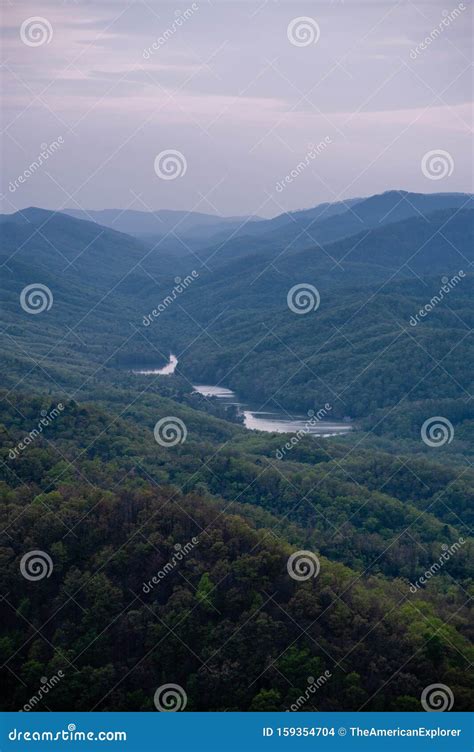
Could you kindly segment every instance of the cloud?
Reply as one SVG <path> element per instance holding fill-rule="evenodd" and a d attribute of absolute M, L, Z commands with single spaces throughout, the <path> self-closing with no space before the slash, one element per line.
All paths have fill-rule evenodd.
<path fill-rule="evenodd" d="M 128 204 L 131 189 L 143 191 L 146 203 L 176 208 L 194 205 L 204 191 L 224 180 L 216 198 L 221 213 L 254 212 L 265 199 L 269 189 L 305 153 L 306 145 L 330 134 L 335 143 L 284 197 L 288 209 L 330 199 L 348 184 L 362 194 L 397 185 L 421 190 L 418 160 L 420 148 L 426 144 L 450 150 L 456 158 L 456 170 L 448 189 L 469 190 L 468 155 L 461 157 L 470 132 L 469 11 L 465 12 L 415 60 L 410 60 L 410 49 L 427 35 L 443 15 L 444 1 L 434 0 L 428 4 L 349 0 L 344 3 L 263 2 L 259 0 L 216 2 L 197 1 L 198 10 L 175 29 L 176 5 L 165 1 L 81 0 L 62 2 L 24 0 L 5 7 L 3 109 L 10 143 L 5 155 L 4 180 L 21 173 L 29 156 L 37 154 L 39 145 L 63 134 L 67 144 L 51 167 L 56 180 L 73 193 L 84 182 L 81 198 L 90 208 Z M 190 165 L 185 178 L 175 185 L 158 185 L 152 167 L 158 146 L 183 150 Z M 38 173 L 14 199 L 27 203 L 56 205 L 65 198 L 46 174 Z M 321 34 L 317 43 L 300 48 L 288 43 L 287 24 L 297 15 L 315 15 Z M 48 44 L 32 48 L 20 42 L 19 29 L 26 17 L 41 15 L 50 20 L 54 35 Z M 174 31 L 146 58 L 143 53 L 171 27 Z M 182 14 L 191 4 L 188 0 L 179 6 Z"/>

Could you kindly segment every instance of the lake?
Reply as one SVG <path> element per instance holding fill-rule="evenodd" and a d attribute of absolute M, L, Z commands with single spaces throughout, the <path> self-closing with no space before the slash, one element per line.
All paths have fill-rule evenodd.
<path fill-rule="evenodd" d="M 322 419 L 311 410 L 307 416 L 293 414 L 281 408 L 266 409 L 243 399 L 230 389 L 217 385 L 207 385 L 199 384 L 192 387 L 194 391 L 206 397 L 215 398 L 226 404 L 236 406 L 240 414 L 243 415 L 245 427 L 251 430 L 282 433 L 296 433 L 302 430 L 306 433 L 317 436 L 327 437 L 346 433 L 353 429 L 350 423 L 327 420 L 326 418 L 329 411 L 319 410 L 320 415 L 323 415 Z M 133 373 L 147 375 L 170 375 L 175 372 L 178 361 L 176 355 L 170 354 L 168 364 L 158 369 L 152 369 L 134 370 Z"/>
<path fill-rule="evenodd" d="M 136 374 L 151 375 L 169 375 L 173 374 L 176 368 L 178 361 L 177 357 L 171 353 L 169 357 L 169 362 L 164 366 L 159 369 L 139 369 L 131 371 Z"/>

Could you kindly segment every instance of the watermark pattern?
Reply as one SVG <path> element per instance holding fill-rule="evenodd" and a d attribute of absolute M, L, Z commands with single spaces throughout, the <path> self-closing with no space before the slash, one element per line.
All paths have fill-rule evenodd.
<path fill-rule="evenodd" d="M 35 315 L 50 310 L 53 304 L 53 294 L 49 287 L 41 283 L 34 283 L 24 287 L 20 295 L 20 304 L 23 310 L 27 313 Z"/>
<path fill-rule="evenodd" d="M 410 53 L 410 57 L 413 61 L 422 54 L 444 31 L 447 28 L 467 9 L 463 2 L 460 2 L 452 11 L 444 10 L 443 13 L 443 18 L 436 27 L 433 28 L 427 37 L 414 48 L 411 49 Z"/>
<path fill-rule="evenodd" d="M 164 447 L 172 447 L 185 442 L 187 435 L 187 429 L 185 424 L 180 418 L 173 416 L 166 416 L 157 421 L 154 428 L 154 436 L 157 443 Z"/>
<path fill-rule="evenodd" d="M 426 712 L 441 712 L 450 711 L 454 703 L 454 695 L 451 689 L 447 685 L 440 683 L 432 684 L 424 688 L 421 697 L 421 705 Z"/>
<path fill-rule="evenodd" d="M 158 306 L 149 313 L 144 316 L 142 322 L 143 326 L 148 327 L 154 319 L 158 318 L 176 299 L 179 295 L 183 293 L 191 283 L 199 277 L 199 273 L 195 270 L 194 270 L 183 279 L 180 277 L 175 277 L 175 285 L 169 294 L 160 302 Z"/>
<path fill-rule="evenodd" d="M 306 550 L 299 550 L 291 555 L 287 562 L 287 571 L 291 578 L 299 581 L 303 581 L 317 577 L 320 571 L 320 562 L 318 557 L 313 552 Z"/>
<path fill-rule="evenodd" d="M 165 45 L 168 40 L 172 37 L 185 22 L 191 18 L 194 13 L 199 10 L 199 5 L 194 1 L 184 12 L 176 11 L 175 18 L 167 29 L 163 33 L 163 34 L 154 41 L 150 47 L 144 49 L 142 54 L 143 58 L 147 60 L 158 50 Z"/>
<path fill-rule="evenodd" d="M 316 412 L 310 410 L 308 413 L 309 419 L 302 428 L 297 431 L 294 436 L 275 452 L 275 456 L 279 460 L 283 459 L 287 453 L 289 451 L 295 447 L 301 440 L 303 438 L 311 432 L 311 428 L 317 425 L 319 421 L 323 420 L 332 409 L 332 407 L 329 403 L 325 403 L 324 407 Z"/>
<path fill-rule="evenodd" d="M 199 538 L 192 537 L 190 541 L 183 546 L 180 544 L 174 544 L 175 552 L 170 559 L 161 570 L 148 581 L 143 583 L 142 587 L 143 593 L 148 594 L 153 590 L 154 586 L 159 584 L 165 577 L 173 571 L 180 562 L 184 560 L 186 556 L 190 553 L 199 542 Z"/>
<path fill-rule="evenodd" d="M 411 317 L 409 322 L 412 327 L 415 327 L 420 322 L 420 318 L 422 319 L 426 317 L 456 286 L 466 275 L 463 270 L 459 270 L 459 272 L 451 277 L 445 276 L 441 278 L 442 285 L 437 294 L 434 295 L 429 302 L 418 311 L 418 313 Z"/>
<path fill-rule="evenodd" d="M 469 271 L 454 271 L 468 257 L 465 145 L 468 129 L 466 1 L 436 7 L 424 21 L 414 3 L 338 5 L 345 0 L 272 12 L 270 3 L 233 3 L 230 15 L 191 0 L 168 7 L 162 3 L 103 3 L 75 2 L 74 12 L 30 16 L 8 0 L 13 12 L 6 41 L 8 159 L 5 193 L 5 268 L 5 397 L 13 400 L 4 415 L 2 494 L 8 570 L 0 598 L 7 604 L 9 637 L 2 646 L 8 673 L 6 708 L 30 713 L 62 706 L 120 711 L 136 708 L 167 713 L 201 710 L 274 712 L 394 710 L 463 711 L 469 698 L 462 660 L 468 653 L 466 467 L 470 459 L 464 435 Z M 16 730 L 10 741 L 38 742 L 126 740 L 124 732 L 93 732 L 80 720 L 46 723 L 48 731 Z M 444 731 L 434 715 L 418 728 L 397 717 L 389 728 L 330 727 L 322 715 L 308 726 L 315 736 L 421 736 Z M 361 429 L 342 441 L 326 437 L 344 431 L 341 415 L 354 415 Z M 162 250 L 156 253 L 146 235 L 162 214 Z M 264 727 L 263 736 L 307 736 L 291 721 L 284 730 Z M 302 214 L 320 225 L 317 245 L 297 220 Z M 403 312 L 405 333 L 422 323 L 410 341 L 399 338 L 398 313 Z M 431 500 L 441 497 L 444 507 L 433 524 Z M 150 347 L 170 360 L 153 367 Z M 414 257 L 421 287 L 410 283 Z M 395 189 L 400 174 L 408 184 Z"/>
<path fill-rule="evenodd" d="M 320 304 L 320 294 L 316 287 L 308 283 L 301 283 L 296 285 L 295 285 L 288 291 L 287 298 L 287 304 L 290 310 L 294 313 L 301 315 L 317 310 Z"/>
<path fill-rule="evenodd" d="M 446 544 L 441 545 L 443 552 L 440 556 L 437 562 L 434 562 L 429 569 L 425 571 L 423 575 L 418 578 L 414 583 L 410 583 L 410 591 L 415 594 L 420 588 L 427 584 L 428 581 L 441 570 L 444 565 L 450 560 L 453 555 L 459 551 L 466 541 L 463 537 L 459 537 L 458 541 L 449 546 Z"/>
<path fill-rule="evenodd" d="M 155 692 L 154 697 L 154 704 L 158 711 L 163 712 L 174 712 L 183 711 L 187 704 L 187 695 L 184 689 L 179 684 L 169 683 L 160 686 Z"/>
<path fill-rule="evenodd" d="M 275 190 L 280 193 L 290 184 L 310 165 L 311 161 L 315 160 L 320 154 L 326 150 L 329 145 L 333 143 L 333 142 L 330 136 L 326 136 L 322 141 L 315 145 L 311 145 L 303 160 L 298 163 L 283 179 L 278 181 L 275 186 Z"/>
<path fill-rule="evenodd" d="M 20 37 L 22 42 L 29 47 L 38 47 L 51 42 L 53 37 L 53 29 L 51 24 L 48 19 L 38 16 L 32 16 L 22 22 L 20 30 Z"/>
<path fill-rule="evenodd" d="M 187 161 L 184 155 L 178 150 L 172 149 L 168 149 L 160 152 L 156 157 L 154 163 L 155 174 L 161 179 L 167 181 L 182 177 L 187 173 Z"/>
<path fill-rule="evenodd" d="M 317 22 L 314 18 L 307 16 L 297 17 L 291 20 L 287 28 L 287 37 L 291 44 L 297 47 L 305 47 L 317 43 L 320 37 L 320 28 Z"/>
<path fill-rule="evenodd" d="M 421 161 L 421 171 L 426 178 L 436 181 L 451 176 L 454 170 L 454 161 L 452 155 L 447 151 L 440 149 L 435 149 L 424 154 Z"/>
<path fill-rule="evenodd" d="M 64 144 L 64 139 L 60 135 L 57 139 L 49 143 L 45 143 L 41 144 L 41 150 L 39 154 L 29 165 L 24 171 L 13 180 L 9 182 L 8 189 L 12 194 L 17 191 L 29 178 L 33 176 L 38 169 Z"/>
<path fill-rule="evenodd" d="M 49 679 L 45 676 L 40 679 L 41 686 L 38 690 L 21 709 L 19 712 L 27 712 L 34 710 L 35 706 L 45 698 L 52 689 L 54 689 L 65 675 L 63 671 L 61 669 Z"/>
<path fill-rule="evenodd" d="M 33 550 L 23 555 L 20 564 L 20 571 L 24 578 L 30 581 L 37 581 L 51 576 L 53 569 L 53 562 L 49 554 L 41 550 Z"/>
<path fill-rule="evenodd" d="M 300 710 L 308 701 L 316 691 L 326 684 L 327 681 L 332 677 L 332 673 L 327 670 L 316 679 L 312 676 L 307 677 L 308 686 L 304 694 L 299 696 L 295 702 L 291 704 L 287 711 L 296 712 Z"/>
<path fill-rule="evenodd" d="M 452 442 L 454 435 L 454 428 L 451 422 L 446 418 L 442 416 L 434 416 L 426 419 L 421 428 L 421 437 L 424 443 L 430 447 L 439 447 Z"/>
<path fill-rule="evenodd" d="M 41 411 L 42 418 L 38 421 L 37 426 L 33 429 L 13 448 L 9 449 L 9 459 L 13 460 L 17 458 L 28 446 L 34 442 L 43 431 L 43 429 L 49 426 L 64 409 L 63 403 L 58 403 L 56 407 L 52 408 L 49 412 L 45 411 Z"/>

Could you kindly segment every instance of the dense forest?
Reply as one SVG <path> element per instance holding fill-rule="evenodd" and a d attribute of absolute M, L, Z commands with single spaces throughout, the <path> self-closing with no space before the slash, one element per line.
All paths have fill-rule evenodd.
<path fill-rule="evenodd" d="M 467 542 L 433 583 L 413 594 L 409 586 L 438 558 L 443 546 L 464 539 L 472 474 L 457 478 L 457 473 L 420 460 L 412 468 L 386 454 L 353 456 L 348 462 L 337 443 L 308 440 L 284 470 L 272 463 L 275 438 L 248 438 L 240 427 L 235 445 L 213 457 L 217 444 L 201 439 L 199 421 L 181 450 L 162 449 L 152 439 L 152 429 L 138 428 L 135 419 L 118 419 L 98 408 L 67 402 L 62 415 L 20 459 L 8 460 L 8 447 L 22 436 L 42 409 L 49 411 L 54 401 L 40 397 L 12 402 L 3 427 L 2 515 L 7 538 L 2 551 L 4 581 L 2 658 L 7 664 L 4 703 L 13 710 L 23 706 L 41 676 L 64 674 L 63 684 L 45 698 L 46 707 L 53 709 L 152 710 L 155 687 L 172 680 L 186 688 L 190 710 L 286 709 L 306 691 L 308 678 L 329 671 L 332 677 L 304 709 L 417 710 L 424 685 L 440 680 L 452 687 L 459 710 L 468 708 L 469 617 L 466 602 L 473 553 Z M 51 576 L 34 583 L 18 576 L 18 564 L 24 550 L 46 550 L 55 565 Z M 317 578 L 299 583 L 288 577 L 286 563 L 292 550 L 318 551 L 322 568 Z M 142 587 L 174 557 L 177 548 L 194 539 L 198 541 L 189 554 L 149 594 Z M 216 424 L 215 439 L 222 440 Z"/>
<path fill-rule="evenodd" d="M 3 356 L 0 431 L 0 485 L 2 525 L 2 709 L 22 710 L 48 679 L 61 677 L 34 705 L 35 710 L 155 710 L 154 691 L 166 684 L 180 685 L 187 697 L 186 710 L 419 710 L 422 691 L 431 684 L 444 683 L 454 695 L 454 710 L 468 710 L 472 697 L 468 668 L 473 658 L 470 601 L 472 586 L 473 443 L 472 378 L 472 213 L 467 195 L 453 194 L 423 196 L 393 192 L 346 205 L 333 205 L 265 221 L 252 220 L 239 231 L 217 224 L 213 236 L 207 218 L 180 238 L 191 247 L 176 253 L 176 243 L 129 235 L 76 217 L 35 209 L 1 218 L 3 276 L 0 281 Z M 282 453 L 288 435 L 246 430 L 237 411 L 192 391 L 198 382 L 227 386 L 260 402 L 306 413 L 330 402 L 333 417 L 351 419 L 353 431 L 336 439 L 302 435 Z M 301 282 L 318 288 L 318 305 L 305 315 L 297 315 L 288 303 L 288 291 Z M 449 439 L 437 447 L 421 439 L 424 424 L 439 415 L 452 427 Z M 32 316 L 24 299 L 24 288 L 39 282 L 49 291 L 43 310 Z M 178 370 L 171 376 L 133 374 L 133 367 L 164 365 L 171 351 L 178 354 Z M 298 551 L 317 567 L 310 577 L 293 577 L 288 563 Z M 157 423 L 171 419 L 178 434 L 176 442 L 157 436 Z M 26 575 L 30 552 L 42 554 Z M 321 675 L 326 678 L 315 691 L 309 690 Z"/>

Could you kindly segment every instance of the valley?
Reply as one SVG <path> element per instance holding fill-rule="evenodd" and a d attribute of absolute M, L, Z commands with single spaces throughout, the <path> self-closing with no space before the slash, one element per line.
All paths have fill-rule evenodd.
<path fill-rule="evenodd" d="M 332 673 L 310 710 L 418 710 L 423 687 L 440 681 L 450 685 L 461 711 L 470 704 L 472 541 L 474 415 L 472 405 L 472 198 L 466 194 L 415 194 L 393 191 L 265 220 L 255 217 L 230 218 L 190 217 L 178 252 L 176 238 L 140 232 L 141 216 L 119 216 L 131 234 L 75 216 L 33 208 L 0 218 L 2 389 L 0 490 L 2 497 L 3 620 L 4 705 L 15 710 L 26 702 L 40 665 L 44 676 L 64 670 L 63 690 L 47 697 L 51 709 L 152 710 L 155 685 L 172 680 L 186 688 L 189 710 L 286 710 L 305 689 L 308 674 Z M 17 574 L 24 550 L 44 550 L 53 562 L 53 574 L 35 584 Z M 288 558 L 297 551 L 309 552 L 319 563 L 318 575 L 301 581 L 288 575 Z M 154 590 L 143 587 L 194 539 L 188 554 Z M 457 551 L 426 585 L 414 585 L 447 548 Z M 36 284 L 37 303 L 23 291 Z M 110 213 L 106 223 L 116 225 L 117 213 Z"/>

